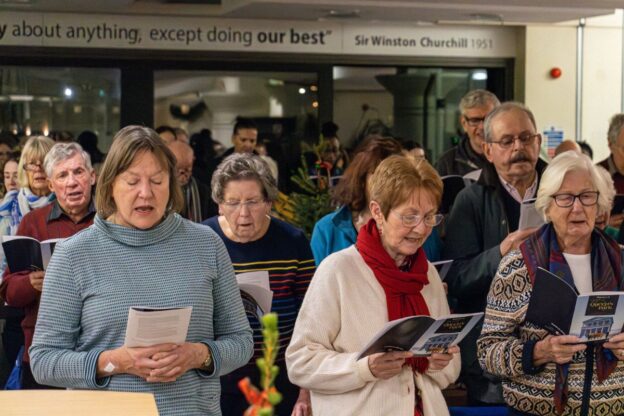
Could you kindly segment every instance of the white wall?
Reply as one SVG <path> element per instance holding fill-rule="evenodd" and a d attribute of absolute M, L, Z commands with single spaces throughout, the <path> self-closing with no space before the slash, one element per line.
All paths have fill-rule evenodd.
<path fill-rule="evenodd" d="M 564 139 L 585 139 L 594 149 L 594 161 L 600 161 L 610 154 L 605 140 L 609 118 L 614 114 L 621 111 L 620 105 L 622 88 L 621 81 L 622 61 L 621 12 L 615 15 L 599 18 L 587 19 L 585 30 L 583 70 L 583 83 L 582 130 L 581 137 L 575 137 L 576 103 L 576 63 L 577 21 L 559 25 L 542 26 L 536 25 L 527 26 L 524 38 L 520 36 L 519 50 L 525 49 L 524 59 L 518 59 L 518 75 L 524 73 L 524 85 L 517 85 L 517 97 L 524 97 L 525 104 L 534 111 L 539 129 L 543 131 L 551 126 L 555 126 L 564 130 Z M 562 68 L 562 77 L 553 80 L 549 75 L 549 70 L 554 67 Z"/>

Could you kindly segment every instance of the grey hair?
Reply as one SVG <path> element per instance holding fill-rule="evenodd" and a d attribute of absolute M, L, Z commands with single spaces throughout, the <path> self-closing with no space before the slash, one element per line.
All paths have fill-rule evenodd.
<path fill-rule="evenodd" d="M 84 160 L 85 166 L 89 172 L 93 171 L 90 155 L 76 142 L 60 142 L 55 144 L 52 147 L 45 157 L 44 162 L 44 169 L 48 178 L 52 177 L 53 170 L 56 165 L 61 162 L 72 157 L 76 154 L 80 154 Z"/>
<path fill-rule="evenodd" d="M 492 103 L 494 107 L 500 106 L 500 102 L 496 95 L 486 90 L 480 89 L 475 89 L 477 90 L 472 90 L 463 96 L 459 104 L 460 113 L 464 114 L 465 110 L 477 107 L 482 107 Z"/>
<path fill-rule="evenodd" d="M 491 142 L 495 140 L 493 136 L 492 129 L 492 124 L 495 118 L 504 113 L 516 110 L 522 111 L 527 115 L 536 131 L 537 129 L 535 118 L 531 110 L 521 103 L 517 102 L 509 101 L 511 102 L 506 102 L 495 108 L 486 116 L 484 123 L 484 134 L 486 142 Z"/>
<path fill-rule="evenodd" d="M 608 170 L 601 166 L 597 165 L 593 165 L 596 169 L 598 173 L 606 184 L 608 189 L 606 196 L 608 200 L 608 208 L 606 212 L 608 212 L 612 209 L 614 199 L 617 192 L 616 191 L 613 179 L 611 175 Z M 599 215 L 605 212 L 600 210 L 598 212 Z"/>
<path fill-rule="evenodd" d="M 613 182 L 609 175 L 606 176 L 594 165 L 589 157 L 581 153 L 574 151 L 566 151 L 555 157 L 550 163 L 544 172 L 541 178 L 536 200 L 535 207 L 539 214 L 549 223 L 549 219 L 546 212 L 554 201 L 551 197 L 559 191 L 564 180 L 565 175 L 569 172 L 576 171 L 587 172 L 592 183 L 595 188 L 599 193 L 597 204 L 598 206 L 598 212 L 603 212 L 610 211 L 615 192 Z"/>
<path fill-rule="evenodd" d="M 216 203 L 220 203 L 224 201 L 224 194 L 226 185 L 231 181 L 244 180 L 256 180 L 260 185 L 266 201 L 272 202 L 276 200 L 278 196 L 278 190 L 275 178 L 273 176 L 267 163 L 257 155 L 245 153 L 234 153 L 223 160 L 216 169 L 211 180 L 212 198 Z"/>
<path fill-rule="evenodd" d="M 624 113 L 619 113 L 612 116 L 610 120 L 607 137 L 608 137 L 608 144 L 615 144 L 622 128 L 624 127 Z"/>

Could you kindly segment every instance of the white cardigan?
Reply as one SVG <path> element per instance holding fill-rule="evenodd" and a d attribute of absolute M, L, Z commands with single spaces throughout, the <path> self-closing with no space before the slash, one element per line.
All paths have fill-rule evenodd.
<path fill-rule="evenodd" d="M 423 374 L 413 372 L 410 367 L 404 365 L 402 373 L 388 380 L 376 379 L 369 370 L 367 357 L 356 361 L 359 352 L 388 321 L 387 305 L 384 291 L 371 270 L 365 263 L 355 246 L 351 246 L 326 258 L 318 267 L 306 294 L 297 319 L 291 342 L 286 351 L 286 358 L 289 378 L 295 384 L 311 391 L 312 410 L 315 416 L 365 415 L 413 415 L 415 405 L 414 382 L 421 392 L 425 416 L 443 416 L 449 413 L 441 391 L 458 377 L 460 369 L 460 358 L 458 353 L 445 369 L 436 371 L 429 370 Z M 442 283 L 434 266 L 429 264 L 429 284 L 424 287 L 422 292 L 432 317 L 449 314 L 449 309 Z"/>

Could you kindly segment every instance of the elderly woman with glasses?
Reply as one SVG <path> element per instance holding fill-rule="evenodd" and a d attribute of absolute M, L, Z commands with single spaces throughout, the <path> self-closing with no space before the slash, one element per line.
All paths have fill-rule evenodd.
<path fill-rule="evenodd" d="M 0 235 L 14 235 L 23 216 L 32 210 L 46 205 L 53 200 L 54 196 L 48 186 L 46 174 L 43 167 L 43 160 L 54 144 L 54 141 L 44 136 L 32 136 L 26 143 L 22 151 L 17 170 L 20 189 L 8 191 L 0 206 Z"/>
<path fill-rule="evenodd" d="M 621 393 L 624 377 L 624 334 L 614 336 L 602 344 L 584 344 L 575 336 L 550 334 L 545 330 L 524 321 L 538 267 L 549 270 L 584 294 L 594 291 L 624 291 L 624 280 L 622 276 L 622 251 L 616 242 L 595 226 L 597 212 L 609 210 L 614 191 L 610 179 L 601 174 L 587 156 L 570 150 L 556 157 L 544 172 L 537 194 L 536 207 L 547 223 L 502 259 L 490 289 L 483 329 L 478 342 L 479 361 L 485 370 L 503 378 L 504 396 L 512 415 L 552 415 L 622 414 L 624 410 L 624 397 Z"/>
<path fill-rule="evenodd" d="M 309 415 L 309 394 L 289 382 L 285 364 L 284 351 L 289 342 L 302 301 L 315 269 L 312 253 L 307 239 L 302 231 L 282 221 L 270 216 L 272 203 L 277 198 L 278 192 L 276 182 L 267 163 L 259 156 L 248 153 L 235 153 L 224 160 L 217 168 L 212 179 L 212 195 L 219 208 L 219 216 L 213 217 L 203 223 L 212 228 L 223 240 L 237 274 L 254 273 L 255 279 L 268 285 L 273 293 L 271 311 L 279 313 L 280 349 L 276 362 L 280 370 L 276 380 L 277 389 L 283 394 L 283 399 L 276 409 L 276 413 L 282 415 Z M 252 302 L 246 305 L 249 321 L 254 332 L 255 348 L 254 357 L 247 366 L 221 378 L 222 391 L 221 404 L 223 415 L 241 415 L 247 407 L 245 400 L 238 387 L 238 382 L 248 376 L 258 385 L 258 374 L 255 359 L 261 357 L 262 333 L 258 315 Z"/>
<path fill-rule="evenodd" d="M 408 156 L 393 155 L 381 162 L 370 179 L 370 210 L 372 217 L 360 230 L 355 244 L 326 258 L 320 265 L 312 281 L 298 317 L 293 337 L 286 353 L 289 376 L 294 383 L 310 390 L 314 415 L 421 415 L 432 416 L 449 415 L 441 390 L 458 377 L 460 365 L 459 347 L 450 347 L 446 353 L 433 353 L 430 357 L 416 358 L 408 351 L 397 351 L 374 354 L 357 360 L 360 351 L 388 321 L 415 315 L 443 316 L 450 312 L 442 283 L 436 269 L 428 262 L 422 246 L 434 227 L 442 220 L 437 212 L 442 192 L 442 182 L 435 170 L 424 160 L 416 160 Z"/>

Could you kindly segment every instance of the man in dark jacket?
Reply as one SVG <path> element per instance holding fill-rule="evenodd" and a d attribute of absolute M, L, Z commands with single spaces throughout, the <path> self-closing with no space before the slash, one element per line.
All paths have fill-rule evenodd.
<path fill-rule="evenodd" d="M 460 117 L 460 121 L 464 134 L 459 144 L 445 152 L 438 160 L 435 166 L 440 176 L 455 175 L 464 175 L 470 172 L 483 168 L 487 161 L 483 154 L 484 129 L 483 127 L 485 117 L 496 107 L 500 105 L 498 98 L 491 92 L 479 89 L 468 92 L 460 101 L 459 108 L 461 113 Z"/>
<path fill-rule="evenodd" d="M 258 128 L 256 124 L 253 120 L 239 117 L 234 126 L 232 136 L 232 142 L 233 146 L 227 150 L 219 159 L 219 163 L 217 165 L 228 156 L 234 153 L 255 153 L 255 147 L 257 142 L 258 132 Z"/>
<path fill-rule="evenodd" d="M 537 131 L 534 117 L 530 110 L 518 103 L 505 103 L 492 111 L 485 120 L 485 135 L 484 154 L 489 162 L 484 168 L 479 181 L 459 193 L 446 223 L 445 258 L 455 260 L 446 280 L 449 286 L 449 295 L 457 299 L 457 313 L 481 312 L 485 310 L 487 293 L 502 257 L 512 250 L 517 249 L 519 245 L 534 229 L 518 230 L 521 202 L 536 196 L 540 176 L 546 164 L 538 158 L 541 144 L 541 136 Z M 462 380 L 467 385 L 469 405 L 503 404 L 501 381 L 482 371 L 477 360 L 476 345 L 477 329 L 461 343 L 462 365 Z"/>
<path fill-rule="evenodd" d="M 168 146 L 176 158 L 176 171 L 178 180 L 183 192 L 185 204 L 181 215 L 185 218 L 195 222 L 201 222 L 217 214 L 219 209 L 211 197 L 211 188 L 197 180 L 192 176 L 192 172 L 194 157 L 193 149 L 187 143 L 177 140 L 169 143 Z"/>

